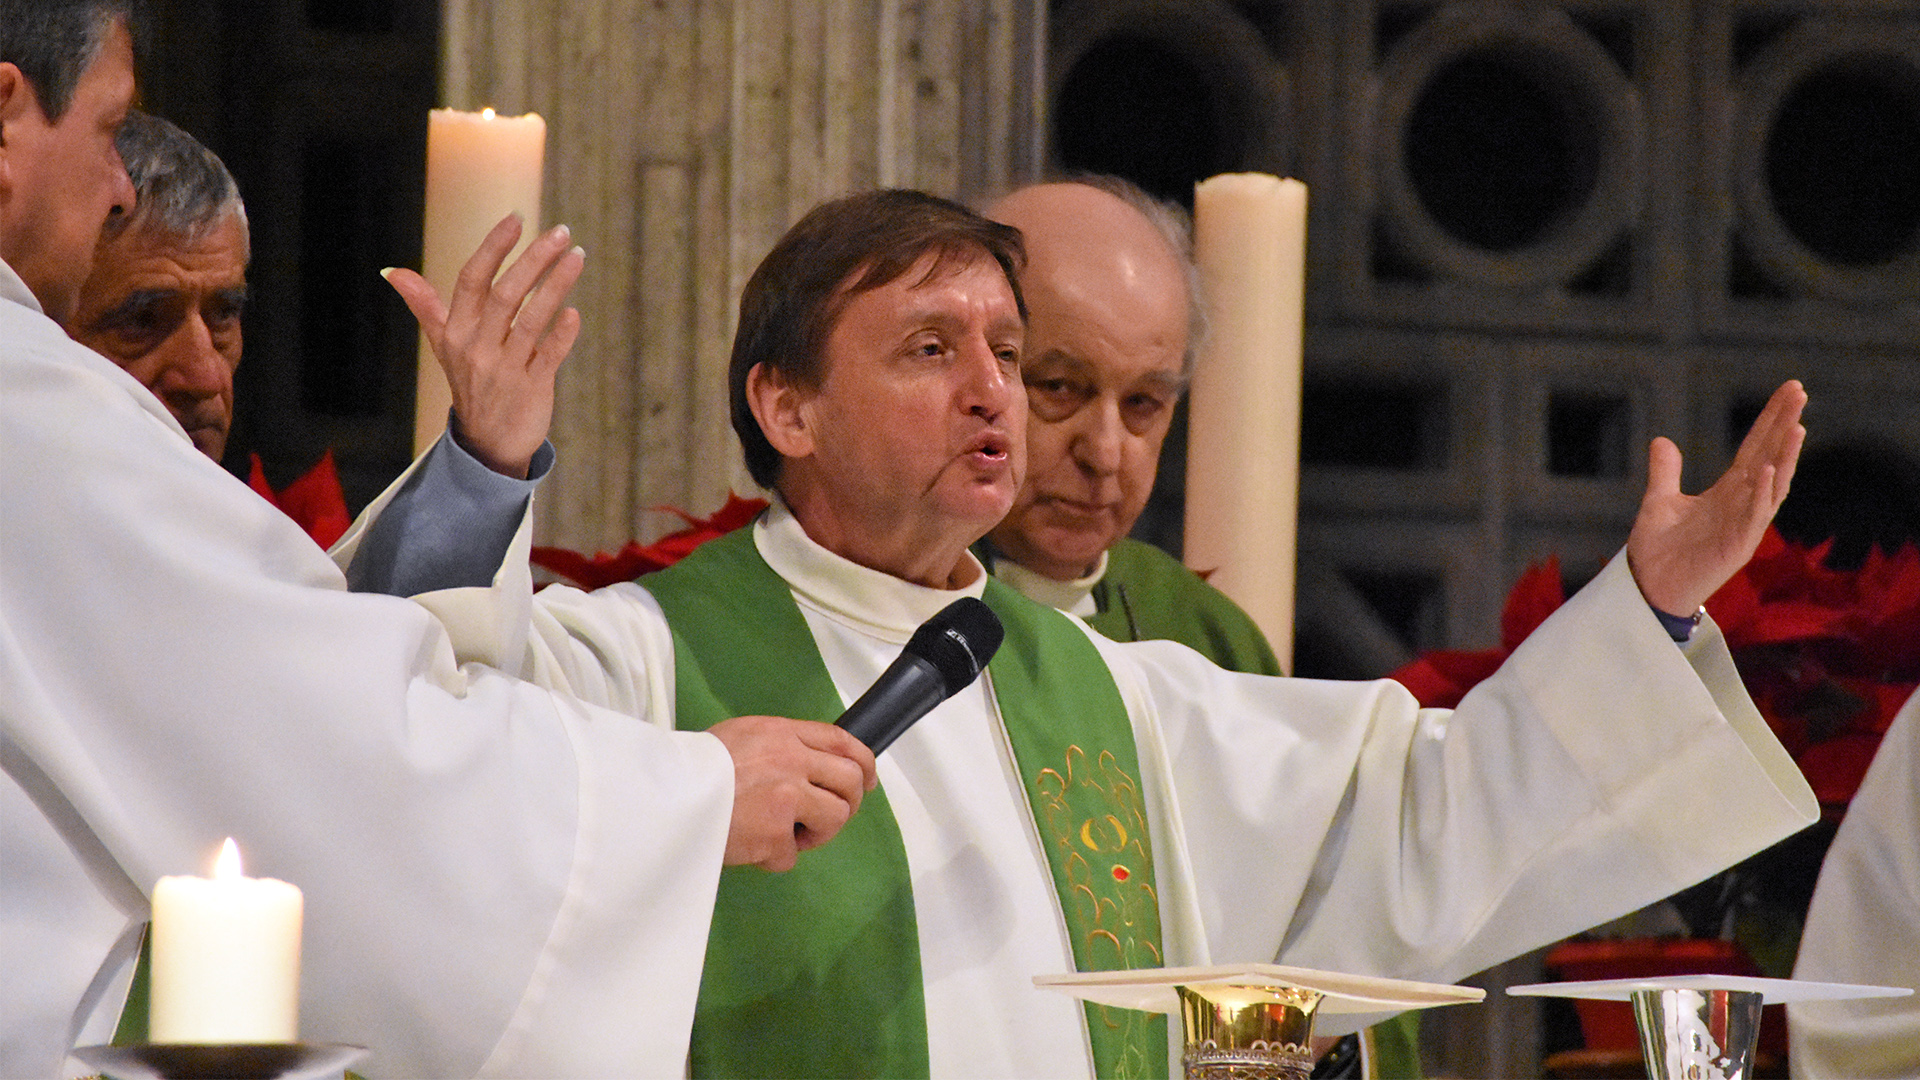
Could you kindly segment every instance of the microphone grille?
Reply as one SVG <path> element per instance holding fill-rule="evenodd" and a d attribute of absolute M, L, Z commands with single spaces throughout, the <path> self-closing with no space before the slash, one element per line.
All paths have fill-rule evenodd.
<path fill-rule="evenodd" d="M 952 603 L 916 630 L 904 651 L 927 661 L 939 672 L 949 696 L 971 683 L 985 667 L 1003 640 L 1004 630 L 999 620 L 985 603 L 975 598 L 966 597 Z"/>

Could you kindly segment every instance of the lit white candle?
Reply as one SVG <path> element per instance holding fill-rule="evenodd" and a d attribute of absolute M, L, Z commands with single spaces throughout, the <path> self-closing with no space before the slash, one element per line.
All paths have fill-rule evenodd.
<path fill-rule="evenodd" d="M 477 113 L 435 108 L 429 114 L 422 275 L 444 298 L 449 296 L 456 276 L 491 228 L 510 212 L 518 212 L 524 224 L 516 254 L 539 229 L 546 124 L 537 113 L 512 118 L 498 115 L 490 108 Z M 420 344 L 416 404 L 415 452 L 422 452 L 441 435 L 452 400 L 446 379 L 423 336 Z"/>
<path fill-rule="evenodd" d="M 150 1039 L 154 1043 L 231 1044 L 296 1042 L 303 896 L 298 888 L 280 880 L 244 878 L 235 842 L 230 837 L 223 846 L 211 878 L 164 876 L 153 888 Z"/>
<path fill-rule="evenodd" d="M 1225 174 L 1199 183 L 1195 192 L 1195 255 L 1208 308 L 1209 332 L 1192 374 L 1184 547 L 1185 562 L 1247 611 L 1269 640 L 1283 667 L 1290 670 L 1295 576 L 1307 190 L 1302 182 L 1260 174 Z"/>

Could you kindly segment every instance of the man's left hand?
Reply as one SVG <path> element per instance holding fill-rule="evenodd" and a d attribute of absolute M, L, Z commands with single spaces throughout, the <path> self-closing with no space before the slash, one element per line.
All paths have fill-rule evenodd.
<path fill-rule="evenodd" d="M 1661 436 L 1650 445 L 1647 489 L 1626 546 L 1629 566 L 1645 600 L 1658 611 L 1678 616 L 1690 615 L 1750 559 L 1787 493 L 1806 432 L 1799 420 L 1808 397 L 1799 382 L 1790 380 L 1777 389 L 1741 444 L 1730 469 L 1710 488 L 1696 497 L 1680 493 L 1682 457 L 1674 443 Z"/>

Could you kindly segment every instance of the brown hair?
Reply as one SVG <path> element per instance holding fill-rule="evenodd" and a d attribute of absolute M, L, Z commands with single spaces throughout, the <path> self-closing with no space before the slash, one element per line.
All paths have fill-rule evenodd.
<path fill-rule="evenodd" d="M 853 195 L 818 205 L 789 230 L 762 261 L 743 290 L 729 369 L 731 422 L 741 441 L 749 474 L 764 487 L 776 486 L 782 455 L 769 443 L 747 404 L 747 374 L 760 364 L 790 385 L 817 390 L 824 378 L 825 347 L 834 324 L 854 296 L 897 280 L 930 253 L 937 256 L 927 278 L 985 253 L 1001 265 L 1023 320 L 1027 312 L 1016 278 L 1025 256 L 1018 230 L 989 220 L 957 203 L 918 191 L 892 189 Z"/>

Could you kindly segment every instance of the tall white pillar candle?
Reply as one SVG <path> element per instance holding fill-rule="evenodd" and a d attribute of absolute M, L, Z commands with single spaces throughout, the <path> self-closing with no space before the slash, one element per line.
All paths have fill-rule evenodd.
<path fill-rule="evenodd" d="M 539 230 L 546 124 L 538 114 L 504 118 L 489 108 L 477 113 L 435 108 L 429 114 L 422 274 L 444 298 L 449 296 L 457 274 L 492 227 L 510 212 L 517 212 L 524 222 L 520 241 L 503 268 Z M 423 334 L 420 344 L 416 403 L 415 454 L 429 447 L 443 432 L 452 394 Z"/>
<path fill-rule="evenodd" d="M 153 1043 L 230 1044 L 288 1043 L 296 1041 L 303 896 L 298 888 L 280 880 L 244 878 L 234 841 L 226 840 L 211 877 L 161 876 L 153 891 L 150 1038 Z"/>
<path fill-rule="evenodd" d="M 1195 363 L 1189 400 L 1189 440 L 1184 547 L 1185 562 L 1246 610 L 1267 637 L 1284 668 L 1290 670 L 1293 635 L 1307 190 L 1302 182 L 1260 174 L 1223 174 L 1199 183 L 1195 192 L 1195 252 L 1210 320 L 1206 342 Z"/>

